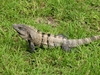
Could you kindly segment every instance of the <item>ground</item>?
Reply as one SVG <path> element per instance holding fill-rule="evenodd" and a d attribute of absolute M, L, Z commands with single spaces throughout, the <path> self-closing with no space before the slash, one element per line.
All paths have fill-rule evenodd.
<path fill-rule="evenodd" d="M 1 0 L 0 3 L 0 74 L 3 75 L 53 75 L 99 75 L 100 73 L 100 40 L 91 43 L 87 45 L 84 45 L 71 49 L 73 51 L 69 52 L 66 52 L 59 48 L 47 49 L 38 48 L 34 53 L 29 53 L 27 50 L 29 49 L 27 44 L 26 41 L 20 38 L 17 33 L 12 27 L 14 23 L 30 25 L 33 26 L 39 30 L 43 32 L 53 34 L 55 35 L 62 34 L 66 37 L 72 39 L 90 37 L 96 35 L 100 35 L 100 0 L 68 0 L 70 1 L 64 0 L 10 0 L 4 1 L 6 0 Z"/>

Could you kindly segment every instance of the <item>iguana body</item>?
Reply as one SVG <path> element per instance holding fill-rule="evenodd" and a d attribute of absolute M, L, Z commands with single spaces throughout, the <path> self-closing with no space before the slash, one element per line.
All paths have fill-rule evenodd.
<path fill-rule="evenodd" d="M 13 27 L 19 34 L 22 38 L 29 42 L 29 45 L 31 49 L 30 52 L 33 52 L 35 50 L 35 46 L 39 46 L 40 47 L 44 46 L 49 47 L 55 47 L 59 46 L 65 50 L 70 50 L 70 48 L 79 46 L 80 45 L 86 44 L 92 42 L 92 41 L 100 39 L 100 36 L 94 36 L 90 38 L 78 39 L 68 39 L 60 35 L 55 36 L 51 34 L 46 34 L 39 31 L 34 28 L 32 28 L 32 27 L 20 24 L 14 24 Z"/>

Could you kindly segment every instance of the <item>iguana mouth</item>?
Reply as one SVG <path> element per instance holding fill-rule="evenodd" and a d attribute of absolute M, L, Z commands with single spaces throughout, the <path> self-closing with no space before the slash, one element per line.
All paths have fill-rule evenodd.
<path fill-rule="evenodd" d="M 20 32 L 16 30 L 19 36 L 24 37 L 22 36 L 26 36 Z"/>
<path fill-rule="evenodd" d="M 21 33 L 17 31 L 17 33 L 20 35 L 24 35 L 22 34 Z"/>
<path fill-rule="evenodd" d="M 19 36 L 23 36 L 25 35 L 17 31 L 17 32 Z"/>

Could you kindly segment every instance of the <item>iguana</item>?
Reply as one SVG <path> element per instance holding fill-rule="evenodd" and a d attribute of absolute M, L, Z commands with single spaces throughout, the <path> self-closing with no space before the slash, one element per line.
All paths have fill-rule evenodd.
<path fill-rule="evenodd" d="M 77 39 L 68 39 L 60 35 L 55 36 L 51 34 L 49 34 L 43 33 L 36 29 L 29 26 L 28 26 L 21 24 L 13 24 L 13 28 L 17 31 L 21 38 L 25 39 L 29 44 L 30 48 L 30 52 L 34 52 L 35 48 L 35 46 L 44 47 L 50 47 L 48 48 L 60 46 L 61 48 L 67 51 L 70 51 L 70 48 L 76 47 L 80 45 L 87 44 L 95 40 L 96 40 L 100 39 L 100 35 L 98 36 L 94 36 L 89 38 Z"/>

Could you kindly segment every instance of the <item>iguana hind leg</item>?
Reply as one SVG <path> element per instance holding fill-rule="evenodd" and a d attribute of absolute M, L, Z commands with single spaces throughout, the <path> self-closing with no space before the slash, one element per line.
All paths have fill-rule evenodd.
<path fill-rule="evenodd" d="M 30 49 L 29 51 L 30 53 L 34 52 L 35 48 L 34 43 L 33 45 L 33 41 L 32 43 L 29 39 L 28 41 Z"/>
<path fill-rule="evenodd" d="M 62 49 L 66 51 L 70 51 L 71 50 L 68 46 L 68 45 L 63 43 L 61 47 Z M 64 38 L 68 39 L 63 35 L 61 34 L 57 35 L 63 38 Z"/>
<path fill-rule="evenodd" d="M 72 50 L 66 45 L 68 44 L 62 44 L 61 48 L 64 50 L 69 52 L 70 51 Z"/>

